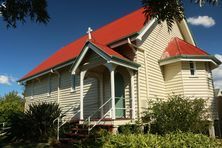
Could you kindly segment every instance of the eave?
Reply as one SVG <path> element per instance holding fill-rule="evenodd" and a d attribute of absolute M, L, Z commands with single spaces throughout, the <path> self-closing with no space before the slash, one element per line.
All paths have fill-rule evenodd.
<path fill-rule="evenodd" d="M 221 61 L 220 61 L 215 57 L 211 55 L 178 55 L 180 56 L 176 56 L 160 60 L 159 61 L 159 65 L 161 66 L 177 62 L 182 61 L 193 61 L 206 62 L 210 62 L 217 67 L 221 64 Z"/>

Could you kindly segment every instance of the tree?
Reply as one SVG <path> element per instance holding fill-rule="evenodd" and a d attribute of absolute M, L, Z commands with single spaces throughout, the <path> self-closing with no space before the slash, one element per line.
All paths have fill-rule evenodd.
<path fill-rule="evenodd" d="M 143 6 L 145 10 L 144 9 L 144 13 L 146 17 L 146 21 L 148 21 L 150 17 L 151 18 L 153 19 L 153 18 L 157 19 L 158 23 L 162 23 L 162 22 L 166 21 L 168 27 L 168 31 L 171 31 L 172 27 L 173 23 L 174 25 L 174 20 L 178 21 L 179 22 L 185 18 L 184 13 L 183 0 L 159 0 L 161 1 L 153 0 L 141 0 Z M 205 3 L 207 3 L 211 5 L 215 5 L 219 3 L 219 0 L 189 0 L 195 4 L 199 4 L 201 8 Z"/>
<path fill-rule="evenodd" d="M 46 9 L 47 7 L 47 1 L 45 0 L 0 0 L 0 15 L 2 15 L 3 19 L 7 24 L 7 27 L 13 27 L 15 28 L 17 24 L 17 22 L 20 22 L 25 23 L 27 18 L 31 18 L 29 19 L 34 22 L 39 23 L 47 24 L 50 18 Z"/>
<path fill-rule="evenodd" d="M 24 99 L 23 99 L 19 96 L 17 92 L 13 91 L 11 92 L 9 92 L 9 93 L 2 97 L 0 97 L 0 123 L 4 122 L 8 122 L 9 119 L 11 115 L 17 112 L 23 112 L 24 110 Z"/>

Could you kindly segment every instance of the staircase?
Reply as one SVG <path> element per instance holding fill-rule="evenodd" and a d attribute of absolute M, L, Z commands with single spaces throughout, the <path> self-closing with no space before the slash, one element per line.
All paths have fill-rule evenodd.
<path fill-rule="evenodd" d="M 111 113 L 111 109 L 105 113 L 102 117 L 98 119 L 94 119 L 94 116 L 98 113 L 107 105 L 109 105 L 109 103 L 111 103 L 112 98 L 110 98 L 94 112 L 86 119 L 84 121 L 76 120 L 75 121 L 65 122 L 60 125 L 61 124 L 58 124 L 58 132 L 57 139 L 60 140 L 61 143 L 79 143 L 84 141 L 90 138 L 91 133 L 95 132 L 93 131 L 97 131 L 100 129 L 104 129 L 108 131 L 112 132 L 113 126 L 113 124 L 105 124 L 107 120 L 109 122 L 107 123 L 112 123 L 113 120 L 111 119 L 107 119 L 106 116 Z M 64 127 L 65 124 L 68 124 L 68 130 L 67 128 L 63 135 L 60 136 L 59 132 L 61 127 Z M 80 113 L 80 110 L 73 116 L 73 117 L 79 113 Z M 60 118 L 58 118 L 58 123 L 61 123 L 60 122 Z M 101 124 L 102 123 L 104 124 Z"/>
<path fill-rule="evenodd" d="M 112 124 L 108 125 L 104 124 L 98 124 L 92 129 L 94 130 L 89 132 L 90 127 L 94 126 L 93 125 L 79 124 L 79 121 L 74 121 L 69 123 L 69 128 L 62 136 L 61 134 L 60 142 L 66 144 L 64 143 L 69 143 L 78 144 L 87 140 L 88 140 L 94 136 L 92 133 L 94 133 L 94 131 L 98 131 L 100 129 L 104 129 L 108 131 L 112 132 L 113 126 Z"/>

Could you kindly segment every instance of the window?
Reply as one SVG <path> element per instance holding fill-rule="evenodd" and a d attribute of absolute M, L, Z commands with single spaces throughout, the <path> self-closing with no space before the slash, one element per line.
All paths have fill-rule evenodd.
<path fill-rule="evenodd" d="M 196 67 L 195 62 L 190 61 L 189 63 L 190 69 L 190 75 L 194 76 L 196 73 Z"/>
<path fill-rule="evenodd" d="M 74 92 L 75 91 L 76 83 L 75 85 L 76 81 L 75 75 L 71 75 L 71 92 Z"/>

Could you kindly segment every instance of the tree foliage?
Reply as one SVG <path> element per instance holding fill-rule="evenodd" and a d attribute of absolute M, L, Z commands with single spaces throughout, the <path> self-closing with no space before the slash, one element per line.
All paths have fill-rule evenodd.
<path fill-rule="evenodd" d="M 10 116 L 15 113 L 18 112 L 23 112 L 24 110 L 24 99 L 23 99 L 19 96 L 17 92 L 13 91 L 11 92 L 10 92 L 4 96 L 2 97 L 0 97 L 0 123 L 4 122 L 8 122 Z"/>
<path fill-rule="evenodd" d="M 208 111 L 205 107 L 205 101 L 202 99 L 193 99 L 181 96 L 178 96 L 174 95 L 176 96 L 171 96 L 166 100 L 168 101 L 161 101 L 159 100 L 152 103 L 145 113 L 144 112 L 143 122 L 148 122 L 153 121 L 153 126 L 151 126 L 151 132 L 157 133 L 160 134 L 164 134 L 177 131 L 188 132 L 203 133 L 207 131 L 208 127 L 209 112 Z"/>
<path fill-rule="evenodd" d="M 150 18 L 155 19 L 153 18 L 157 19 L 158 23 L 162 23 L 162 22 L 166 21 L 168 27 L 168 31 L 171 31 L 173 25 L 175 20 L 179 22 L 185 18 L 184 12 L 184 8 L 183 4 L 184 0 L 159 0 L 161 1 L 153 0 L 141 0 L 143 7 L 145 8 L 144 13 L 146 17 L 146 21 L 150 20 L 148 19 Z M 210 4 L 211 5 L 215 5 L 219 3 L 219 0 L 189 0 L 193 3 L 200 5 L 201 7 L 206 3 Z"/>
<path fill-rule="evenodd" d="M 50 18 L 47 11 L 47 1 L 45 0 L 0 0 L 1 5 L 0 8 L 0 14 L 2 15 L 3 19 L 7 24 L 7 27 L 16 27 L 17 23 L 20 22 L 25 23 L 28 17 L 30 20 L 37 23 L 40 23 L 47 24 Z"/>
<path fill-rule="evenodd" d="M 7 131 L 7 135 L 8 139 L 13 140 L 22 140 L 27 141 L 42 142 L 46 142 L 50 137 L 54 137 L 56 134 L 56 129 L 57 125 L 55 121 L 55 124 L 54 121 L 61 113 L 61 109 L 60 109 L 58 104 L 54 103 L 49 103 L 44 102 L 37 104 L 33 104 L 29 106 L 29 110 L 25 111 L 27 112 L 22 112 L 14 114 L 11 116 L 9 125 L 11 128 Z"/>

